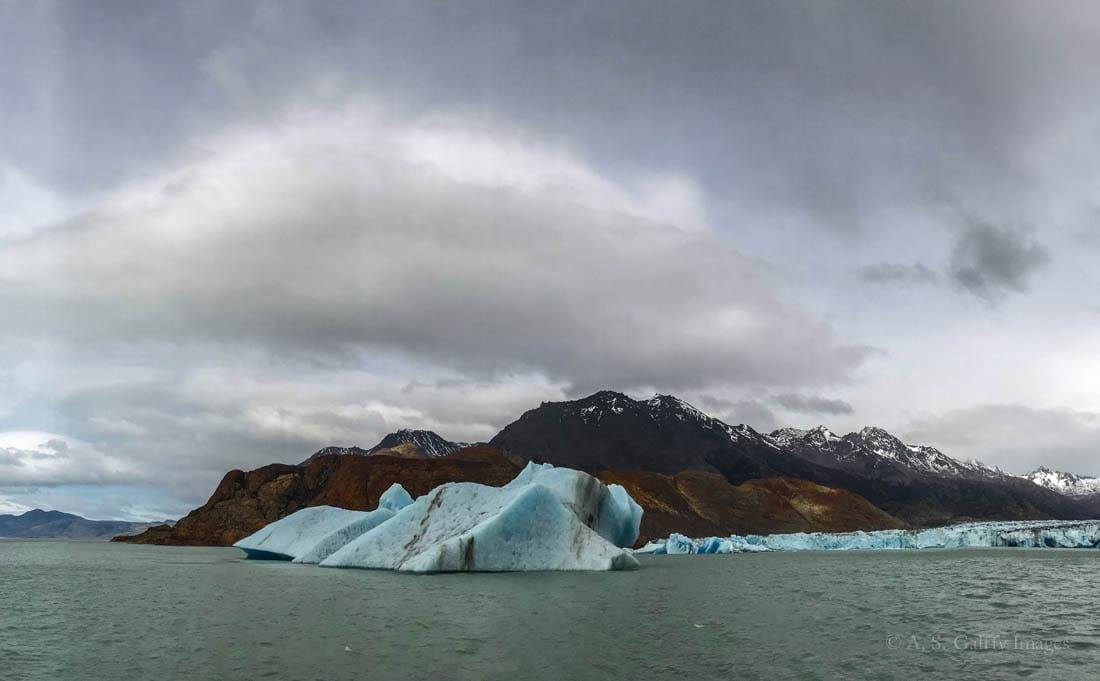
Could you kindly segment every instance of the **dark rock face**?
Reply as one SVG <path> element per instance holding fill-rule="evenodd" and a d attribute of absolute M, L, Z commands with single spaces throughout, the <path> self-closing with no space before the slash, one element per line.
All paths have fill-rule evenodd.
<path fill-rule="evenodd" d="M 959 462 L 930 447 L 909 447 L 881 429 L 871 428 L 840 438 L 821 428 L 810 431 L 784 430 L 766 436 L 746 426 L 731 426 L 706 415 L 673 396 L 659 396 L 640 402 L 618 393 L 604 391 L 576 401 L 545 403 L 504 428 L 489 444 L 540 461 L 592 471 L 604 469 L 641 470 L 670 474 L 686 470 L 717 472 L 734 485 L 757 478 L 792 477 L 853 491 L 897 518 L 916 525 L 936 524 L 977 519 L 1074 518 L 1093 517 L 1092 507 L 983 465 Z"/>
<path fill-rule="evenodd" d="M 57 511 L 47 511 L 35 509 L 19 515 L 0 515 L 0 537 L 11 538 L 54 538 L 77 539 L 96 539 L 105 540 L 117 535 L 136 534 L 149 528 L 152 524 L 126 521 L 103 521 L 89 520 L 76 515 Z"/>
<path fill-rule="evenodd" d="M 400 482 L 415 498 L 446 482 L 468 481 L 499 486 L 511 480 L 520 470 L 524 462 L 485 447 L 471 447 L 447 457 L 413 459 L 381 455 L 361 456 L 330 455 L 317 458 L 302 466 L 274 464 L 247 472 L 233 470 L 226 475 L 206 504 L 188 514 L 172 528 L 157 527 L 133 537 L 117 537 L 116 541 L 173 545 L 229 545 L 270 523 L 305 507 L 327 505 L 356 510 L 376 509 L 380 495 L 395 482 Z"/>

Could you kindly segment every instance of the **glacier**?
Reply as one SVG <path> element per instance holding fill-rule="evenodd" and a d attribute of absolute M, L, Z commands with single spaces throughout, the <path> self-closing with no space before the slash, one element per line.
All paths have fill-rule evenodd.
<path fill-rule="evenodd" d="M 1100 520 L 1066 521 L 1009 521 L 968 523 L 918 530 L 889 530 L 866 532 L 860 531 L 844 533 L 801 533 L 692 538 L 673 532 L 667 539 L 651 542 L 633 552 L 640 554 L 668 555 L 737 553 L 767 551 L 834 550 L 883 550 L 1015 547 L 1030 548 L 1100 548 Z"/>
<path fill-rule="evenodd" d="M 409 572 L 511 571 L 542 570 L 615 570 L 639 567 L 629 548 L 637 541 L 643 510 L 620 485 L 606 485 L 587 473 L 532 462 L 503 488 L 471 483 L 445 483 L 414 501 L 398 484 L 388 489 L 375 511 L 351 511 L 329 507 L 313 507 L 300 510 L 235 543 L 250 558 L 277 558 L 327 567 L 386 569 Z"/>

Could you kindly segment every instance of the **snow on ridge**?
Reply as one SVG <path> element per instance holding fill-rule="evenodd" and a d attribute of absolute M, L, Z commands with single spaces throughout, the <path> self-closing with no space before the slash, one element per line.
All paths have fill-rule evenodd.
<path fill-rule="evenodd" d="M 1083 476 L 1061 471 L 1053 470 L 1046 467 L 1041 467 L 1021 477 L 1036 484 L 1067 496 L 1083 496 L 1100 493 L 1100 478 Z"/>

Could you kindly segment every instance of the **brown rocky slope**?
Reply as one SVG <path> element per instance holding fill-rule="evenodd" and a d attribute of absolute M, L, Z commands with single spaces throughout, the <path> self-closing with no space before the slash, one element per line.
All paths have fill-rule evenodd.
<path fill-rule="evenodd" d="M 326 505 L 359 510 L 375 509 L 380 495 L 392 484 L 399 481 L 414 498 L 445 482 L 466 481 L 498 486 L 510 481 L 526 462 L 492 447 L 472 446 L 445 457 L 414 459 L 378 454 L 367 456 L 321 456 L 302 466 L 273 464 L 248 472 L 233 470 L 225 476 L 207 503 L 191 512 L 173 527 L 158 526 L 136 536 L 118 537 L 114 541 L 167 545 L 229 545 L 268 524 L 304 507 Z M 673 475 L 636 471 L 600 471 L 595 474 L 607 483 L 622 484 L 645 510 L 639 544 L 675 531 L 695 536 L 804 531 L 835 531 L 900 527 L 899 522 L 853 493 L 794 479 L 778 478 L 749 481 L 735 487 L 720 475 L 699 471 L 687 471 Z"/>
<path fill-rule="evenodd" d="M 623 485 L 645 511 L 640 541 L 666 537 L 673 532 L 679 532 L 693 537 L 822 531 L 827 532 L 901 528 L 904 524 L 858 495 L 842 489 L 828 487 L 793 478 L 771 478 L 750 480 L 736 486 L 732 485 L 720 474 L 694 470 L 667 475 L 645 471 L 602 471 L 595 473 L 603 482 Z"/>
<path fill-rule="evenodd" d="M 394 483 L 399 481 L 414 498 L 445 482 L 469 481 L 498 486 L 510 481 L 522 468 L 523 461 L 486 447 L 469 447 L 448 457 L 430 458 L 409 458 L 380 454 L 368 456 L 333 455 L 316 458 L 301 466 L 273 464 L 247 472 L 236 470 L 228 472 L 208 501 L 178 521 L 174 527 L 158 526 L 138 535 L 113 540 L 143 544 L 180 545 L 229 545 L 275 521 L 305 507 L 327 505 L 356 510 L 369 510 L 375 508 L 382 493 Z"/>

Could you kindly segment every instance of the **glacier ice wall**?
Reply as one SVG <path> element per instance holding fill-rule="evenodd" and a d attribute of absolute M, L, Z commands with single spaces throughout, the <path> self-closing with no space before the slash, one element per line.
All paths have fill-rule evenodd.
<path fill-rule="evenodd" d="M 1071 548 L 1100 548 L 1100 521 L 1056 521 L 1017 521 L 969 523 L 919 530 L 889 530 L 869 532 L 831 533 L 802 533 L 716 537 L 693 539 L 674 533 L 668 539 L 649 543 L 634 553 L 670 554 L 736 553 L 758 551 L 937 549 L 978 547 Z"/>

